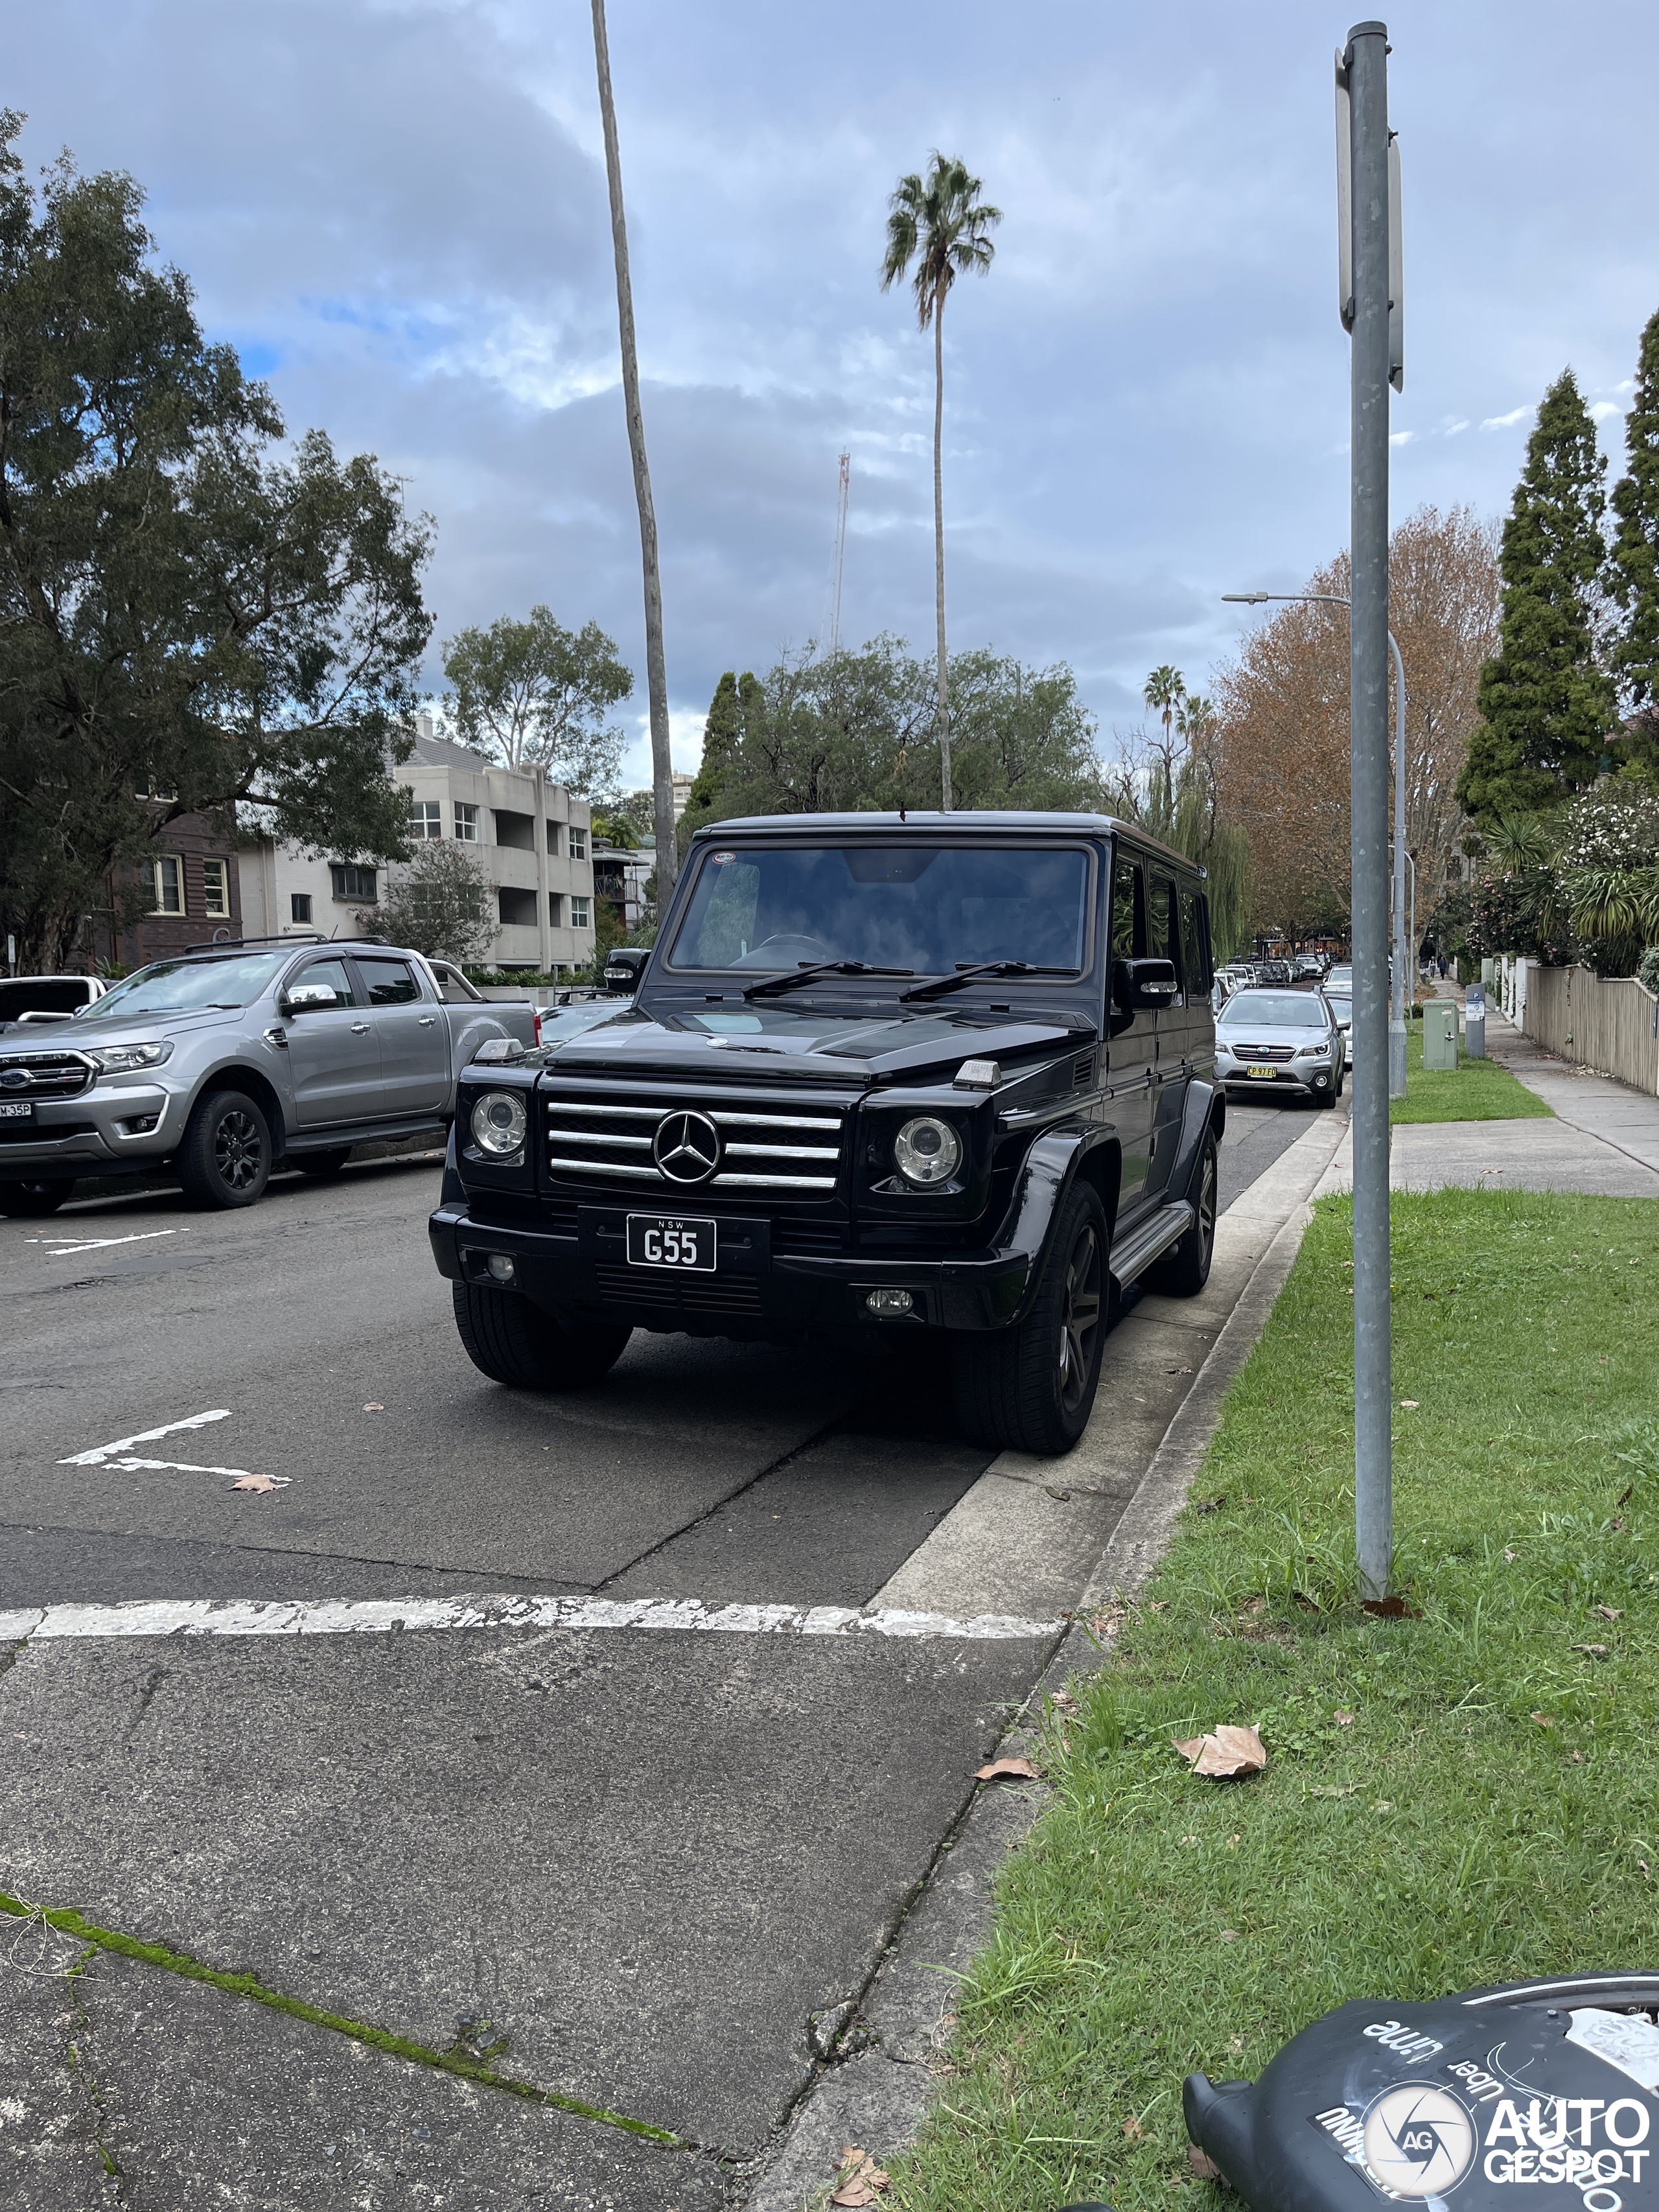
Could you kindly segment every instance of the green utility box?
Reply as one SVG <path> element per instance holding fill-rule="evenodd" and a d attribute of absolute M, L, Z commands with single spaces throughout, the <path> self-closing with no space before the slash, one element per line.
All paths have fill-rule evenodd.
<path fill-rule="evenodd" d="M 1423 1007 L 1423 1066 L 1425 1070 L 1455 1070 L 1458 1064 L 1458 1024 L 1456 1006 L 1451 1001 L 1432 1001 Z"/>

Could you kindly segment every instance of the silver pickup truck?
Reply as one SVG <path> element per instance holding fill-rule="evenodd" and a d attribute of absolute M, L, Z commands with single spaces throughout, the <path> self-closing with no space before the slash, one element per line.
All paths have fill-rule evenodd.
<path fill-rule="evenodd" d="M 453 1117 L 458 1075 L 489 1039 L 511 1039 L 527 1048 L 539 1042 L 539 1016 L 530 1003 L 486 1001 L 451 965 L 376 941 L 285 939 L 278 944 L 244 940 L 156 962 L 113 987 L 72 1021 L 0 1039 L 0 1214 L 40 1217 L 66 1201 L 78 1177 L 174 1175 L 196 1205 L 234 1208 L 258 1201 L 274 1168 L 289 1164 L 319 1176 L 337 1172 L 355 1144 L 441 1132 Z"/>

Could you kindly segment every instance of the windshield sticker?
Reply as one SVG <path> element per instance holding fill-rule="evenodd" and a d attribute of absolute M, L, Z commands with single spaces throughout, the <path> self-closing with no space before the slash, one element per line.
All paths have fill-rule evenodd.
<path fill-rule="evenodd" d="M 732 863 L 736 858 L 735 853 L 729 851 L 723 851 L 714 854 L 711 857 L 711 866 L 721 866 Z"/>

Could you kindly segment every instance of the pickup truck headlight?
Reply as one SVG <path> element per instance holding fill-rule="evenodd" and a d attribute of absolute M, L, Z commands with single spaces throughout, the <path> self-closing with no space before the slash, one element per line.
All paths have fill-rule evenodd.
<path fill-rule="evenodd" d="M 894 1140 L 894 1160 L 900 1175 L 909 1183 L 924 1188 L 947 1182 L 962 1162 L 963 1150 L 960 1137 L 950 1123 L 932 1115 L 910 1119 L 901 1127 Z"/>
<path fill-rule="evenodd" d="M 151 1067 L 161 1064 L 170 1057 L 173 1048 L 172 1041 L 159 1041 L 102 1048 L 82 1048 L 103 1073 L 128 1072 Z"/>
<path fill-rule="evenodd" d="M 474 1139 L 483 1153 L 502 1160 L 522 1151 L 527 1124 L 526 1111 L 520 1093 L 498 1091 L 487 1092 L 476 1101 L 471 1115 L 471 1127 Z"/>

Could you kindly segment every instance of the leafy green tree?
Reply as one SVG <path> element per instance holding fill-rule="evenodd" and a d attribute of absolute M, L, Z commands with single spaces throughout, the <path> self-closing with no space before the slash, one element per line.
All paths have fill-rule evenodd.
<path fill-rule="evenodd" d="M 927 179 L 914 172 L 901 178 L 890 203 L 881 288 L 887 289 L 915 264 L 913 291 L 920 329 L 933 332 L 936 385 L 933 439 L 933 482 L 936 553 L 937 712 L 942 806 L 953 806 L 946 649 L 942 471 L 943 363 L 942 323 L 945 299 L 958 273 L 988 274 L 996 251 L 988 233 L 1002 221 L 1001 211 L 980 199 L 982 185 L 961 162 L 934 152 Z"/>
<path fill-rule="evenodd" d="M 341 461 L 321 432 L 310 432 L 282 459 L 267 457 L 284 426 L 266 389 L 245 379 L 232 348 L 204 342 L 184 275 L 155 264 L 137 185 L 122 174 L 79 175 L 65 155 L 33 191 L 15 147 L 22 118 L 0 112 L 0 927 L 16 933 L 24 965 L 47 970 L 62 965 L 87 914 L 111 910 L 123 927 L 147 903 L 133 866 L 179 816 L 252 806 L 276 837 L 304 851 L 391 857 L 403 854 L 408 798 L 389 770 L 410 749 L 400 726 L 416 702 L 412 678 L 431 630 L 419 583 L 430 544 L 428 525 L 405 517 L 398 484 L 368 456 Z"/>
<path fill-rule="evenodd" d="M 461 739 L 514 769 L 534 765 L 583 797 L 607 791 L 614 786 L 626 739 L 622 731 L 604 722 L 609 711 L 632 693 L 634 679 L 611 639 L 591 620 L 577 633 L 563 628 L 545 605 L 537 605 L 524 621 L 503 615 L 486 628 L 464 628 L 442 646 L 443 666 L 453 690 L 443 703 Z"/>
<path fill-rule="evenodd" d="M 1650 781 L 1659 782 L 1659 314 L 1648 321 L 1642 335 L 1633 404 L 1626 419 L 1626 472 L 1614 486 L 1611 501 L 1618 520 L 1610 553 L 1609 590 L 1622 615 L 1613 653 L 1613 668 L 1637 713 L 1633 750 Z"/>
<path fill-rule="evenodd" d="M 1545 394 L 1501 544 L 1502 608 L 1498 654 L 1482 670 L 1479 692 L 1480 714 L 1456 788 L 1465 811 L 1483 824 L 1502 813 L 1543 811 L 1593 781 L 1616 717 L 1612 682 L 1597 663 L 1595 598 L 1607 556 L 1601 533 L 1606 463 L 1574 376 L 1568 368 Z"/>
<path fill-rule="evenodd" d="M 447 839 L 416 844 L 410 864 L 392 874 L 384 899 L 377 907 L 358 912 L 356 919 L 364 931 L 430 956 L 443 956 L 461 964 L 483 959 L 495 935 L 499 916 L 480 862 L 463 846 Z"/>

